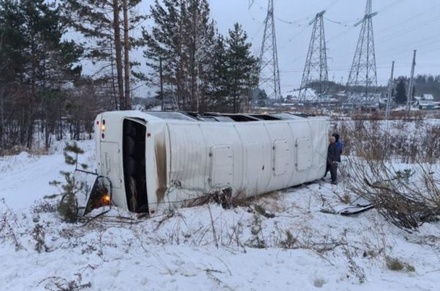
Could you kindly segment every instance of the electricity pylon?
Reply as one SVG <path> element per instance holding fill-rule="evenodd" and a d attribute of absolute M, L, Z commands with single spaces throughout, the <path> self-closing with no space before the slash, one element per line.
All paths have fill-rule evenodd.
<path fill-rule="evenodd" d="M 374 42 L 373 25 L 372 18 L 378 13 L 376 12 L 372 13 L 372 0 L 367 0 L 367 3 L 364 18 L 355 24 L 355 26 L 362 25 L 356 49 L 347 84 L 347 89 L 353 92 L 362 88 L 364 89 L 364 97 L 369 99 L 370 87 L 377 87 L 377 79 L 376 64 Z M 359 99 L 360 96 L 352 95 L 351 94 L 350 99 Z"/>
<path fill-rule="evenodd" d="M 320 98 L 326 90 L 328 85 L 328 72 L 326 50 L 326 46 L 323 16 L 326 10 L 317 13 L 313 20 L 309 22 L 309 26 L 313 24 L 313 29 L 303 74 L 298 98 L 300 101 L 311 100 L 315 100 Z M 316 94 L 311 94 L 308 89 L 313 81 L 319 84 Z"/>
<path fill-rule="evenodd" d="M 274 17 L 274 9 L 273 0 L 268 0 L 268 9 L 266 18 L 263 38 L 260 55 L 260 62 L 259 66 L 260 70 L 259 75 L 259 88 L 265 90 L 268 98 L 271 99 L 277 100 L 281 99 L 279 70 L 276 40 Z"/>

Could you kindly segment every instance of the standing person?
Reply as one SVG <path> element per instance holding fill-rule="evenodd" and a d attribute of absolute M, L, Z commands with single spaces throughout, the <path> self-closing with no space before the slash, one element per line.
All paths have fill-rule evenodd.
<path fill-rule="evenodd" d="M 337 166 L 339 159 L 340 161 L 340 156 L 339 151 L 336 144 L 336 139 L 334 136 L 330 136 L 329 139 L 329 143 L 327 157 L 327 165 L 325 177 L 330 170 L 331 179 L 331 183 L 333 184 L 337 184 Z"/>
<path fill-rule="evenodd" d="M 336 146 L 338 150 L 339 157 L 337 162 L 341 162 L 341 158 L 343 147 L 343 143 L 340 138 L 340 135 L 337 133 L 335 133 L 331 136 L 335 137 L 335 140 Z"/>

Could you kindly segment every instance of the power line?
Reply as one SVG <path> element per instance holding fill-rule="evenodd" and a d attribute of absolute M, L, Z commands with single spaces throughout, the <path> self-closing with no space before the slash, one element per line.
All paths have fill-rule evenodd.
<path fill-rule="evenodd" d="M 387 31 L 388 30 L 392 28 L 397 27 L 401 28 L 402 26 L 408 23 L 412 20 L 424 15 L 425 14 L 433 11 L 437 11 L 435 9 L 438 7 L 440 7 L 440 4 L 439 4 L 432 7 L 426 9 L 419 13 L 412 16 L 392 25 L 387 27 Z"/>
<path fill-rule="evenodd" d="M 390 33 L 383 35 L 379 39 L 380 42 L 387 42 L 413 31 L 417 29 L 436 22 L 440 19 L 440 14 L 438 15 L 433 16 L 435 17 L 425 19 L 421 22 L 411 26 L 408 28 L 403 27 L 399 27 L 399 31 L 398 33 L 394 33 L 390 32 Z"/>
<path fill-rule="evenodd" d="M 386 6 L 382 8 L 377 10 L 377 11 L 382 13 L 383 12 L 393 7 L 398 5 L 399 4 L 403 3 L 406 0 L 397 0 L 393 2 L 394 3 L 389 4 Z"/>
<path fill-rule="evenodd" d="M 407 2 L 406 0 L 398 0 L 386 3 L 377 10 L 383 16 L 383 12 L 387 12 L 388 22 L 386 26 L 380 30 L 380 37 L 375 40 L 372 37 L 373 49 L 384 47 L 384 50 L 378 50 L 379 54 L 377 59 L 375 51 L 368 59 L 374 58 L 375 62 L 389 62 L 391 55 L 396 61 L 396 68 L 402 68 L 409 65 L 403 65 L 399 59 L 407 58 L 414 48 L 417 48 L 420 57 L 426 53 L 438 50 L 438 43 L 437 36 L 431 33 L 432 38 L 402 38 L 402 36 L 407 35 L 421 28 L 426 27 L 431 24 L 439 22 L 438 8 L 440 4 L 431 5 L 429 8 L 422 8 L 422 11 L 404 19 L 394 15 L 395 8 Z M 293 27 L 293 37 L 290 33 L 288 39 L 284 38 L 281 45 L 277 46 L 280 49 L 293 46 L 295 41 L 300 38 L 303 39 L 307 27 L 304 21 L 311 18 L 307 17 L 293 20 L 283 17 L 273 16 L 276 22 Z M 336 40 L 343 37 L 351 38 L 355 28 L 353 24 L 357 21 L 359 22 L 360 18 L 347 20 L 347 19 L 340 20 L 326 17 L 325 20 L 332 24 L 334 29 L 337 26 L 344 29 L 333 30 L 335 34 L 327 40 L 327 44 L 340 44 Z M 344 40 L 344 44 L 334 47 L 330 47 L 332 55 L 336 60 L 341 58 L 338 56 L 346 56 L 349 51 L 351 46 L 349 41 Z M 278 72 L 280 74 L 298 73 L 302 72 L 304 74 L 304 70 L 297 69 L 297 62 L 303 57 L 297 57 L 285 64 L 283 69 Z M 332 67 L 331 72 L 351 72 L 353 67 L 353 62 L 351 68 L 348 65 Z M 326 7 L 333 9 L 339 0 L 334 0 Z M 376 70 L 384 70 L 390 66 L 376 66 Z M 376 71 L 371 76 L 375 76 L 373 83 L 377 83 L 378 79 Z M 253 1 L 253 9 L 258 9 L 257 1 Z M 292 67 L 292 62 L 295 66 L 294 70 L 284 69 Z M 358 23 L 362 25 L 365 21 L 365 17 Z M 394 43 L 394 48 L 388 48 L 393 41 Z M 300 46 L 295 42 L 295 48 Z M 367 64 L 366 57 L 363 62 Z M 435 68 L 436 64 L 430 67 Z M 387 49 L 383 46 L 387 44 Z M 328 51 L 326 55 L 331 55 Z M 355 50 L 358 51 L 358 45 Z M 371 16 L 372 19 L 376 14 Z M 396 41 L 400 36 L 400 40 Z M 266 29 L 266 23 L 264 25 Z"/>

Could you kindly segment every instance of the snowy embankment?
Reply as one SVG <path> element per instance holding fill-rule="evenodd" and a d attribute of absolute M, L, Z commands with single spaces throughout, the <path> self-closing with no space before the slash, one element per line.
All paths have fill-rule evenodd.
<path fill-rule="evenodd" d="M 33 156 L 26 153 L 0 158 L 0 290 L 320 290 L 437 290 L 440 285 L 440 223 L 426 223 L 416 232 L 412 234 L 399 229 L 384 220 L 374 209 L 355 216 L 347 217 L 335 214 L 335 210 L 345 207 L 342 200 L 350 195 L 342 177 L 341 182 L 336 186 L 323 181 L 271 194 L 245 205 L 231 209 L 225 209 L 214 203 L 186 209 L 148 219 L 138 219 L 132 214 L 113 208 L 104 215 L 88 221 L 74 224 L 62 223 L 56 212 L 53 199 L 43 198 L 59 191 L 48 183 L 54 180 L 63 181 L 59 170 L 73 170 L 65 164 L 63 154 L 57 151 L 48 156 Z M 86 150 L 85 159 L 87 163 L 93 164 L 93 141 L 78 144 Z M 403 266 L 400 271 L 391 270 L 393 260 Z M 98 209 L 91 213 L 90 218 L 104 210 Z"/>

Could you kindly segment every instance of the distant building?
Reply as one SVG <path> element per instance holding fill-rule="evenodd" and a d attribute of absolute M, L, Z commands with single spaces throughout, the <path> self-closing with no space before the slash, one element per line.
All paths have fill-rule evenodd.
<path fill-rule="evenodd" d="M 434 99 L 433 95 L 431 94 L 422 94 L 421 99 L 424 100 L 428 100 L 433 101 Z"/>

